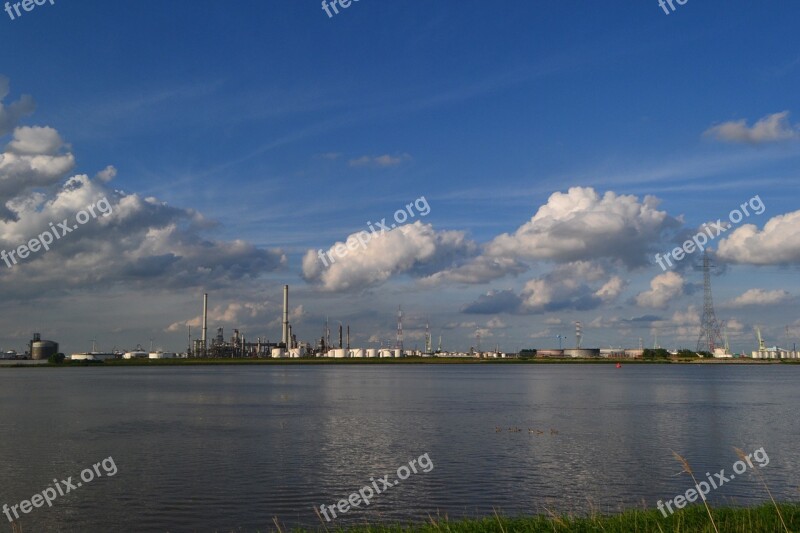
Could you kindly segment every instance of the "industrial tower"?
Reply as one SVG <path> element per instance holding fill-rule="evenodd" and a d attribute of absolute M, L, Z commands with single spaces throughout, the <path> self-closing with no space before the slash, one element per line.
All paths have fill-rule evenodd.
<path fill-rule="evenodd" d="M 398 314 L 397 331 L 396 344 L 396 348 L 402 351 L 403 351 L 403 336 L 402 315 L 402 311 L 401 306 L 398 306 Z"/>
<path fill-rule="evenodd" d="M 713 355 L 715 348 L 724 346 L 724 342 L 722 338 L 720 325 L 715 315 L 711 286 L 711 280 L 710 271 L 711 267 L 709 257 L 706 249 L 703 256 L 704 292 L 704 307 L 701 326 L 701 330 L 697 345 L 697 351 L 708 351 Z"/>

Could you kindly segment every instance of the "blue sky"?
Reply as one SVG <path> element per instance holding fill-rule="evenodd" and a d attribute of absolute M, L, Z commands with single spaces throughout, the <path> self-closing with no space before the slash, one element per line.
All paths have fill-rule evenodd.
<path fill-rule="evenodd" d="M 157 2 L 76 4 L 56 0 L 13 20 L 0 11 L 0 73 L 10 81 L 5 108 L 29 93 L 37 106 L 8 124 L 2 144 L 12 143 L 15 128 L 50 127 L 63 142 L 58 153 L 74 155 L 74 165 L 45 183 L 16 188 L 3 199 L 15 206 L 31 195 L 38 200 L 7 215 L 2 245 L 14 249 L 38 226 L 24 217 L 47 213 L 71 176 L 87 174 L 86 197 L 108 193 L 137 205 L 117 211 L 113 233 L 100 225 L 70 236 L 70 245 L 41 254 L 0 274 L 6 302 L 0 348 L 21 348 L 33 328 L 62 342 L 66 351 L 85 350 L 93 337 L 106 349 L 153 342 L 174 351 L 185 348 L 185 324 L 196 324 L 201 293 L 211 292 L 212 325 L 276 340 L 280 285 L 291 284 L 296 332 L 309 342 L 321 334 L 324 315 L 352 325 L 358 343 L 368 346 L 393 337 L 396 305 L 404 305 L 412 344 L 426 318 L 449 349 L 468 349 L 480 330 L 485 342 L 507 350 L 557 345 L 557 333 L 573 338 L 573 321 L 583 321 L 585 345 L 652 345 L 655 330 L 663 346 L 695 346 L 694 317 L 702 308 L 701 276 L 686 259 L 671 278 L 663 278 L 651 255 L 674 247 L 677 233 L 694 233 L 701 223 L 719 218 L 758 194 L 766 212 L 746 219 L 761 233 L 769 220 L 781 216 L 779 228 L 750 238 L 741 232 L 718 260 L 721 273 L 713 279 L 719 317 L 727 319 L 733 349 L 752 350 L 754 325 L 761 325 L 771 342 L 785 345 L 799 334 L 796 277 L 800 245 L 789 238 L 796 210 L 800 60 L 796 23 L 800 8 L 792 4 L 727 2 L 722 6 L 691 0 L 667 16 L 654 1 L 619 4 L 578 2 L 494 4 L 470 1 L 424 4 L 362 0 L 330 19 L 316 2 Z M 424 195 L 432 209 L 418 226 L 392 236 L 388 253 L 373 247 L 329 274 L 302 264 L 305 253 L 330 247 Z M 510 246 L 491 245 L 502 234 L 514 234 L 546 205 L 554 209 L 550 223 L 537 223 Z M 628 211 L 654 195 L 665 218 L 634 230 L 639 216 Z M 544 253 L 542 239 L 560 240 L 566 230 L 572 250 Z M 575 211 L 556 213 L 560 198 L 575 186 Z M 93 177 L 111 164 L 117 171 L 112 181 Z M 492 313 L 472 312 L 492 293 Z M 610 253 L 587 252 L 606 238 Z M 624 223 L 616 232 L 601 231 L 611 219 Z M 42 131 L 20 130 L 41 143 Z M 489 273 L 498 257 L 510 263 Z M 609 281 L 615 290 L 595 295 Z"/>

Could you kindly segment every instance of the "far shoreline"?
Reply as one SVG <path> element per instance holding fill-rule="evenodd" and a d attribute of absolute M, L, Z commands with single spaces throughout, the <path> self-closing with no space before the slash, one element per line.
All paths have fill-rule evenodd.
<path fill-rule="evenodd" d="M 60 364 L 50 363 L 46 361 L 18 360 L 0 360 L 0 368 L 22 368 L 127 367 L 185 366 L 244 365 L 388 365 L 433 365 L 450 364 L 473 365 L 477 364 L 496 365 L 574 365 L 578 364 L 601 365 L 662 365 L 669 364 L 692 365 L 761 365 L 800 364 L 800 360 L 735 358 L 731 359 L 715 359 L 711 358 L 693 359 L 680 358 L 658 359 L 555 358 L 477 358 L 405 357 L 401 358 L 300 358 L 296 359 L 248 358 L 185 358 L 163 359 L 111 359 L 103 361 L 66 361 Z"/>

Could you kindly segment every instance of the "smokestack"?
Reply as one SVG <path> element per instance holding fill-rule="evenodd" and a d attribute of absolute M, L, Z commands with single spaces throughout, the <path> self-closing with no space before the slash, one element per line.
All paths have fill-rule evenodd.
<path fill-rule="evenodd" d="M 346 340 L 347 344 L 346 346 L 349 351 L 350 347 L 350 328 L 348 324 L 347 329 L 347 331 L 346 336 L 347 334 Z"/>
<path fill-rule="evenodd" d="M 203 305 L 202 330 L 202 355 L 206 355 L 207 343 L 207 314 L 208 298 L 208 294 L 204 292 Z"/>
<path fill-rule="evenodd" d="M 339 326 L 339 339 L 338 346 L 340 350 L 343 346 L 342 341 L 342 335 L 343 331 L 341 323 Z"/>
<path fill-rule="evenodd" d="M 289 285 L 284 285 L 283 302 L 283 319 L 282 338 L 282 342 L 286 348 L 289 348 L 290 339 L 289 332 Z"/>

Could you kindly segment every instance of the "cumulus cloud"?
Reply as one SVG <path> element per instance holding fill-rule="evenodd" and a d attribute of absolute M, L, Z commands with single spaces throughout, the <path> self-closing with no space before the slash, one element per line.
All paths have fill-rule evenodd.
<path fill-rule="evenodd" d="M 638 294 L 635 299 L 637 306 L 665 309 L 674 298 L 683 294 L 685 281 L 683 277 L 679 274 L 674 272 L 668 272 L 655 276 L 650 283 L 650 290 Z"/>
<path fill-rule="evenodd" d="M 63 150 L 65 146 L 57 132 L 51 128 L 40 128 L 18 127 L 13 132 L 13 138 L 0 157 L 0 204 L 6 209 L 1 215 L 10 216 L 7 204 L 16 197 L 36 188 L 52 186 L 61 182 L 74 167 L 75 160 L 72 154 Z"/>
<path fill-rule="evenodd" d="M 572 187 L 567 193 L 557 192 L 551 195 L 546 204 L 538 209 L 535 215 L 513 234 L 503 234 L 495 238 L 487 247 L 487 254 L 496 257 L 512 257 L 526 259 L 541 259 L 562 262 L 607 258 L 620 260 L 629 267 L 643 266 L 648 263 L 651 247 L 660 240 L 662 233 L 666 230 L 677 227 L 681 224 L 665 212 L 657 209 L 658 201 L 655 197 L 647 196 L 640 202 L 637 197 L 630 195 L 618 195 L 610 190 L 601 196 L 592 188 Z"/>
<path fill-rule="evenodd" d="M 62 289 L 107 287 L 122 283 L 135 287 L 157 288 L 222 287 L 242 280 L 255 279 L 264 273 L 280 269 L 287 260 L 281 250 L 263 250 L 243 241 L 216 241 L 204 239 L 201 234 L 210 224 L 198 212 L 168 206 L 154 198 L 147 198 L 108 189 L 105 185 L 84 175 L 71 177 L 54 195 L 33 194 L 24 202 L 12 204 L 14 220 L 0 222 L 0 248 L 8 250 L 14 249 L 47 230 L 50 222 L 73 221 L 78 212 L 106 197 L 112 213 L 88 221 L 52 244 L 49 251 L 40 251 L 11 268 L 0 269 L 0 285 L 11 291 L 41 291 L 51 287 Z"/>
<path fill-rule="evenodd" d="M 770 291 L 763 289 L 756 288 L 748 290 L 741 295 L 724 304 L 728 307 L 736 308 L 750 306 L 760 306 L 776 304 L 785 302 L 791 298 L 790 292 L 783 290 L 774 290 Z"/>
<path fill-rule="evenodd" d="M 349 165 L 352 167 L 376 167 L 385 168 L 397 166 L 411 159 L 410 155 L 406 153 L 398 155 L 391 155 L 387 154 L 376 156 L 363 156 L 349 160 Z"/>
<path fill-rule="evenodd" d="M 380 284 L 395 275 L 404 274 L 419 278 L 428 276 L 451 265 L 455 259 L 475 254 L 477 247 L 462 231 L 435 231 L 432 225 L 416 221 L 374 236 L 362 247 L 358 241 L 359 234 L 364 241 L 366 232 L 350 234 L 343 242 L 338 242 L 331 246 L 326 255 L 327 268 L 316 250 L 308 250 L 303 259 L 303 277 L 322 290 L 331 292 L 362 289 Z"/>
<path fill-rule="evenodd" d="M 8 148 L 11 152 L 22 155 L 53 155 L 57 153 L 64 144 L 64 143 L 57 131 L 50 127 L 36 127 L 20 127 L 15 129 L 13 140 L 9 143 Z"/>
<path fill-rule="evenodd" d="M 613 276 L 599 289 L 593 295 L 604 302 L 611 302 L 617 299 L 628 283 L 618 276 Z"/>
<path fill-rule="evenodd" d="M 774 217 L 767 222 L 761 232 L 754 224 L 748 224 L 740 227 L 719 243 L 717 257 L 731 263 L 758 265 L 783 265 L 800 263 L 800 210 Z"/>
<path fill-rule="evenodd" d="M 527 281 L 518 296 L 513 290 L 497 291 L 490 291 L 465 307 L 462 312 L 480 314 L 504 313 L 531 314 L 567 309 L 580 310 L 594 309 L 604 303 L 611 302 L 617 298 L 625 286 L 625 282 L 617 276 L 609 276 L 602 266 L 585 261 L 578 261 L 558 266 L 546 275 Z"/>
<path fill-rule="evenodd" d="M 111 181 L 117 176 L 117 170 L 114 166 L 110 165 L 105 168 L 105 169 L 101 171 L 96 174 L 96 179 L 104 183 L 107 183 Z"/>
<path fill-rule="evenodd" d="M 730 121 L 709 128 L 703 135 L 720 141 L 736 143 L 761 144 L 798 138 L 798 129 L 788 123 L 789 111 L 784 111 L 766 116 L 757 121 L 753 126 L 748 126 L 745 120 Z"/>

